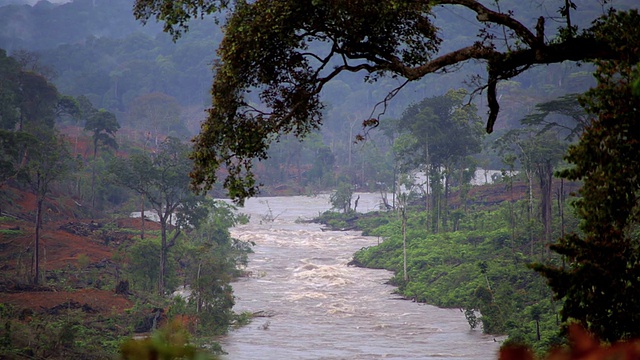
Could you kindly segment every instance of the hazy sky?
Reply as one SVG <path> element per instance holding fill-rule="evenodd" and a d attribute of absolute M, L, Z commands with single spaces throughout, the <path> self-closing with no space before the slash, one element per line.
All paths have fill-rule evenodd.
<path fill-rule="evenodd" d="M 32 5 L 38 2 L 40 0 L 0 0 L 0 6 L 7 4 L 28 4 Z M 57 4 L 70 2 L 72 0 L 48 0 L 49 2 L 54 3 L 59 3 Z"/>
<path fill-rule="evenodd" d="M 72 1 L 70 0 L 48 0 L 49 2 L 54 3 L 66 3 Z M 34 4 L 38 2 L 40 0 L 25 0 L 23 1 L 30 4 Z"/>

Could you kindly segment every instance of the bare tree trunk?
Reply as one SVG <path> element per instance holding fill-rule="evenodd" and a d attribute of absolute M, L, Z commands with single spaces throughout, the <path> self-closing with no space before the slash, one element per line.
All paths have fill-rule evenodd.
<path fill-rule="evenodd" d="M 91 209 L 92 213 L 95 213 L 95 178 L 96 168 L 97 148 L 97 144 L 98 143 L 94 142 L 94 148 L 93 159 L 92 170 L 91 191 Z"/>
<path fill-rule="evenodd" d="M 431 233 L 430 224 L 431 224 L 430 217 L 431 209 L 430 186 L 430 169 L 431 163 L 430 165 L 429 141 L 427 134 L 425 141 L 424 150 L 426 159 L 425 163 L 426 189 L 426 206 L 425 208 L 426 214 L 427 233 Z"/>
<path fill-rule="evenodd" d="M 143 240 L 145 235 L 145 202 L 144 195 L 141 195 L 141 240 Z"/>
<path fill-rule="evenodd" d="M 538 173 L 540 182 L 541 196 L 541 219 L 543 223 L 544 231 L 544 244 L 546 249 L 543 253 L 544 255 L 549 256 L 549 245 L 551 241 L 551 237 L 552 199 L 551 200 L 552 192 L 552 178 L 553 174 L 552 169 L 552 164 L 548 161 L 543 164 L 538 164 Z"/>
<path fill-rule="evenodd" d="M 512 253 L 515 254 L 515 238 L 516 224 L 514 206 L 513 182 L 513 177 L 511 173 L 509 175 L 509 187 L 510 191 L 509 208 L 510 215 L 511 231 L 511 241 Z M 532 250 L 533 253 L 533 247 Z"/>
<path fill-rule="evenodd" d="M 452 169 L 448 165 L 445 169 L 444 183 L 445 181 L 444 188 L 443 210 L 442 221 L 443 231 L 446 232 L 448 231 L 448 217 L 449 205 L 448 200 L 450 188 L 450 170 Z"/>
<path fill-rule="evenodd" d="M 392 208 L 395 209 L 396 207 L 396 201 L 397 181 L 397 161 L 395 158 L 395 154 L 394 156 L 394 160 L 393 179 L 392 198 Z"/>
<path fill-rule="evenodd" d="M 405 283 L 408 281 L 407 264 L 407 259 L 406 238 L 406 228 L 407 224 L 406 211 L 406 204 L 407 203 L 403 204 L 402 215 L 402 224 L 403 246 L 403 279 Z"/>
<path fill-rule="evenodd" d="M 558 196 L 558 203 L 559 213 L 561 224 L 561 238 L 565 237 L 564 211 L 564 180 L 565 179 L 561 178 L 560 188 Z M 566 256 L 562 255 L 562 267 L 564 270 L 565 266 L 565 257 Z"/>
<path fill-rule="evenodd" d="M 531 248 L 531 256 L 534 257 L 534 241 L 532 231 L 531 219 L 532 215 L 533 207 L 533 190 L 532 177 L 531 170 L 527 170 L 525 173 L 527 177 L 528 183 L 528 192 L 529 192 L 528 196 L 527 215 L 527 219 L 528 235 Z"/>
<path fill-rule="evenodd" d="M 35 261 L 35 274 L 33 280 L 33 284 L 39 284 L 40 274 L 39 264 L 40 262 L 40 256 L 39 252 L 40 244 L 40 231 L 42 220 L 42 211 L 43 199 L 38 195 L 36 212 L 35 229 L 35 247 L 34 251 Z M 39 176 L 38 177 L 38 186 L 40 181 Z"/>
<path fill-rule="evenodd" d="M 161 296 L 164 295 L 164 286 L 165 284 L 164 279 L 166 263 L 167 242 L 166 231 L 167 224 L 166 223 L 166 219 L 160 213 L 161 219 L 161 249 L 159 269 L 158 291 Z"/>
<path fill-rule="evenodd" d="M 201 261 L 198 265 L 198 268 L 196 281 L 198 294 L 196 308 L 196 312 L 199 313 L 201 312 L 202 302 L 201 295 L 202 293 L 200 285 L 200 280 L 201 268 L 202 264 Z"/>

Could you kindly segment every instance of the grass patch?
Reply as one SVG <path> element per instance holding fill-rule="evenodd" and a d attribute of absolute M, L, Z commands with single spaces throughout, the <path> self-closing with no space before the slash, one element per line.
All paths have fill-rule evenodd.
<path fill-rule="evenodd" d="M 0 229 L 0 235 L 7 238 L 12 237 L 23 235 L 24 235 L 24 231 L 20 230 L 8 229 Z"/>

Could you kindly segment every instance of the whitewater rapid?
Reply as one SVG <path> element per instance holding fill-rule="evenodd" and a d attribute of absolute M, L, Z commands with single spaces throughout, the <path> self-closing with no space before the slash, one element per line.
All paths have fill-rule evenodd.
<path fill-rule="evenodd" d="M 233 283 L 236 300 L 235 312 L 247 311 L 263 314 L 267 317 L 257 317 L 248 326 L 232 331 L 220 340 L 229 360 L 260 359 L 496 359 L 498 346 L 493 337 L 471 329 L 459 309 L 442 309 L 401 299 L 393 293 L 394 287 L 386 284 L 392 273 L 382 270 L 366 269 L 346 266 L 354 252 L 363 247 L 376 245 L 381 239 L 361 236 L 358 232 L 342 232 L 322 231 L 320 225 L 300 221 L 311 219 L 330 207 L 327 195 L 314 197 L 277 197 L 249 199 L 240 211 L 251 216 L 251 223 L 232 228 L 232 237 L 256 243 L 247 270 L 250 276 Z M 376 210 L 381 199 L 378 194 L 360 194 L 358 211 Z"/>

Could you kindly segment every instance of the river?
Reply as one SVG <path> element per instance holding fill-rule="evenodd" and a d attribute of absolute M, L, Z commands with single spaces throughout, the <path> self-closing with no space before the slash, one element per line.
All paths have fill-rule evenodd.
<path fill-rule="evenodd" d="M 311 219 L 330 207 L 327 194 L 315 197 L 274 197 L 249 199 L 240 211 L 251 216 L 251 223 L 231 229 L 233 237 L 256 243 L 247 269 L 252 275 L 233 283 L 236 300 L 235 311 L 264 312 L 273 316 L 255 318 L 251 324 L 231 332 L 220 340 L 228 360 L 288 359 L 495 359 L 499 345 L 492 336 L 483 334 L 480 330 L 471 330 L 460 309 L 444 309 L 404 300 L 393 294 L 394 287 L 384 284 L 392 275 L 388 271 L 350 267 L 346 265 L 354 252 L 363 247 L 374 245 L 380 240 L 374 237 L 365 237 L 356 232 L 322 232 L 319 224 L 299 223 L 297 219 Z M 362 212 L 377 208 L 380 197 L 376 194 L 360 194 L 358 210 Z"/>

